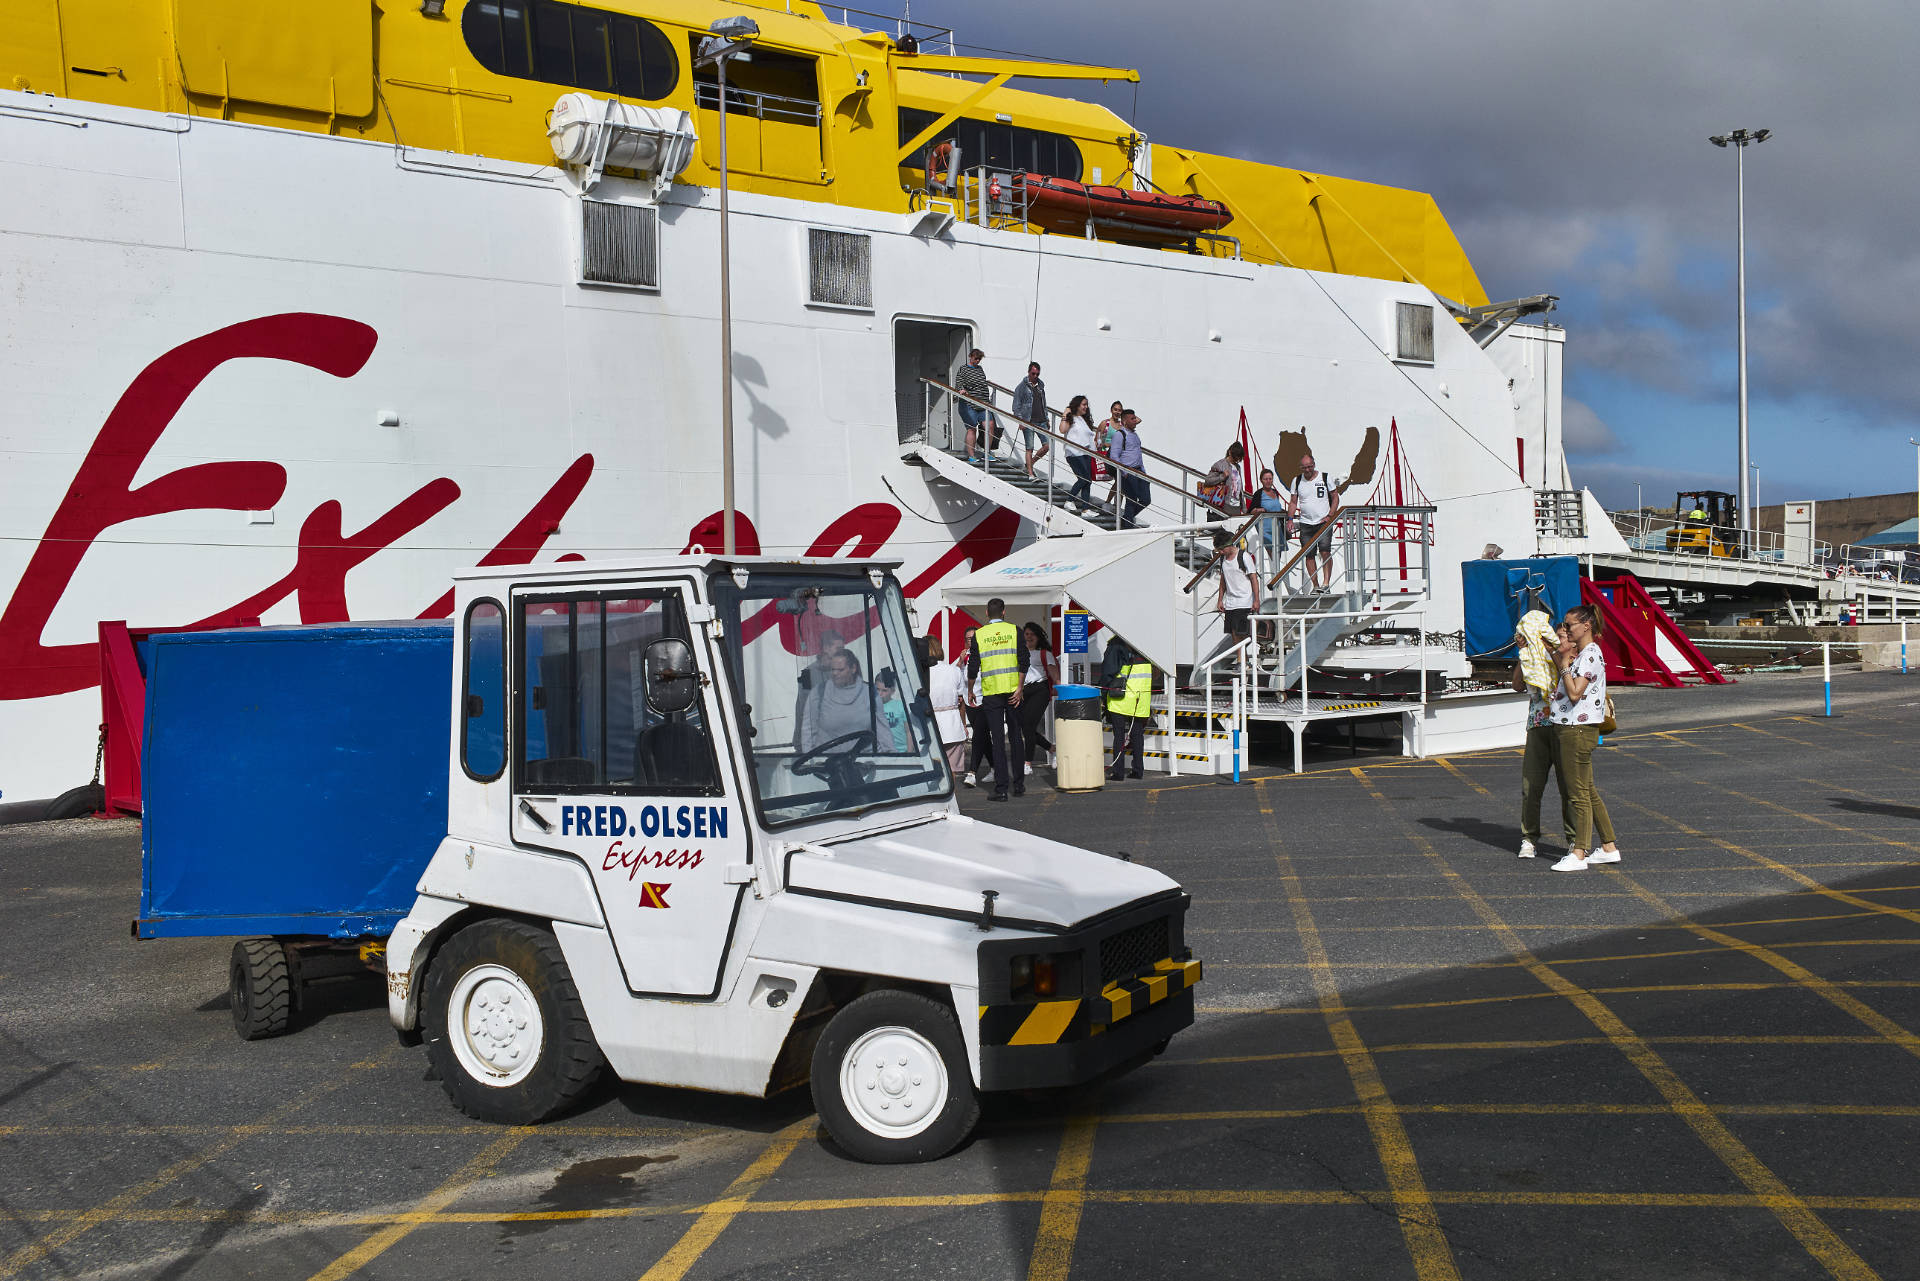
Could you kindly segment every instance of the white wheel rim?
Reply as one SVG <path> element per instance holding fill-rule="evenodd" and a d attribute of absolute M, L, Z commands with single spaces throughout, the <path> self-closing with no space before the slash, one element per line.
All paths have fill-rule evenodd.
<path fill-rule="evenodd" d="M 464 1071 L 477 1082 L 494 1087 L 509 1087 L 523 1081 L 538 1063 L 544 1039 L 544 1026 L 538 1002 L 523 979 L 512 970 L 497 964 L 484 964 L 465 972 L 455 984 L 447 1006 L 448 1039 Z"/>
<path fill-rule="evenodd" d="M 945 1064 L 937 1048 L 922 1035 L 904 1027 L 888 1026 L 873 1029 L 859 1038 L 843 1057 L 839 1084 L 843 1104 L 854 1120 L 870 1133 L 889 1140 L 915 1137 L 934 1123 L 948 1102 L 949 1082 Z"/>

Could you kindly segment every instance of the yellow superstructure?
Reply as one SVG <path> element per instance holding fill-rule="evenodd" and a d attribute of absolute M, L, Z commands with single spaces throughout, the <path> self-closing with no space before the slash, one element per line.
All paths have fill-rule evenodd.
<path fill-rule="evenodd" d="M 1009 87 L 1009 79 L 1137 79 L 1127 70 L 903 52 L 890 36 L 836 23 L 806 0 L 769 5 L 740 0 L 598 0 L 590 5 L 547 0 L 296 0 L 10 0 L 0 30 L 0 87 L 122 106 L 256 123 L 536 164 L 552 163 L 544 122 L 557 96 L 574 91 L 692 112 L 702 143 L 681 181 L 713 185 L 719 114 L 710 72 L 694 72 L 692 52 L 715 20 L 748 11 L 761 28 L 752 59 L 729 69 L 727 126 L 732 186 L 738 189 L 867 209 L 908 211 L 924 181 L 925 143 L 961 128 L 984 140 L 988 160 L 1010 147 L 1020 168 L 1032 157 L 1072 159 L 1081 181 L 1116 183 L 1128 170 L 1134 130 L 1103 106 Z M 1469 305 L 1487 302 L 1470 263 L 1431 196 L 1153 143 L 1150 175 L 1161 190 L 1222 200 L 1236 215 L 1227 228 L 1248 260 L 1423 284 L 1444 298 Z"/>

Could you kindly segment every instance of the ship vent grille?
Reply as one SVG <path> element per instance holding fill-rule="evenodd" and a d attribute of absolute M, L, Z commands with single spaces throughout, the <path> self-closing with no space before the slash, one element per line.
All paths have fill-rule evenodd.
<path fill-rule="evenodd" d="M 1397 302 L 1395 306 L 1396 316 L 1395 352 L 1397 360 L 1432 364 L 1434 360 L 1434 307 L 1425 304 Z"/>
<path fill-rule="evenodd" d="M 873 306 L 871 274 L 872 252 L 871 237 L 864 234 L 809 228 L 809 303 L 870 310 Z"/>
<path fill-rule="evenodd" d="M 586 283 L 654 289 L 659 287 L 659 230 L 658 211 L 655 207 L 587 200 L 582 202 L 580 280 Z"/>

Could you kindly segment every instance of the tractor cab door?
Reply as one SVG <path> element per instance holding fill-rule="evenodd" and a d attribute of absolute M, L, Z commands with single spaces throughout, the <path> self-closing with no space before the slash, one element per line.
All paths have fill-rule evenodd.
<path fill-rule="evenodd" d="M 750 840 L 711 679 L 713 665 L 705 629 L 691 626 L 690 615 L 703 614 L 690 579 L 671 584 L 530 590 L 513 595 L 513 802 L 509 821 L 515 845 L 575 857 L 587 865 L 630 990 L 637 994 L 708 998 L 718 995 L 729 940 L 745 886 L 728 868 L 748 864 Z"/>

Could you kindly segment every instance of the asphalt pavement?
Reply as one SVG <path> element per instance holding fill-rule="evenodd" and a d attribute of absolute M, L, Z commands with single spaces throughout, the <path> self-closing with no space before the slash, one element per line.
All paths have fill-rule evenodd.
<path fill-rule="evenodd" d="M 395 1044 L 377 982 L 325 992 L 289 1037 L 239 1042 L 226 1014 L 224 940 L 131 941 L 139 888 L 138 825 L 90 820 L 0 827 L 0 1277 L 460 1277 L 531 1268 L 588 1278 L 1084 1277 L 1903 1278 L 1920 1268 L 1920 760 L 1920 680 L 1847 672 L 1826 719 L 1817 677 L 1756 677 L 1729 688 L 1626 692 L 1621 727 L 1595 760 L 1626 858 L 1618 866 L 1569 874 L 1517 859 L 1518 753 L 1498 750 L 1421 763 L 1324 748 L 1300 777 L 1265 771 L 1245 785 L 1154 776 L 1092 795 L 1059 795 L 1035 781 L 1023 802 L 962 795 L 970 813 L 1164 868 L 1194 894 L 1187 937 L 1205 963 L 1198 1022 L 1148 1067 L 1098 1089 L 991 1101 L 976 1139 L 945 1160 L 915 1168 L 858 1166 L 824 1143 L 804 1091 L 768 1102 L 605 1084 L 572 1116 L 515 1130 L 470 1122 L 450 1107 L 420 1051 Z"/>

